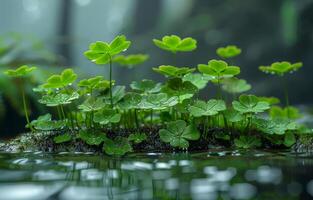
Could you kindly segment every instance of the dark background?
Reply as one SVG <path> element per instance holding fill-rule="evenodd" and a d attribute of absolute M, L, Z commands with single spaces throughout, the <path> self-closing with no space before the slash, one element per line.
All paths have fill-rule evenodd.
<path fill-rule="evenodd" d="M 242 48 L 243 52 L 241 56 L 230 61 L 243 69 L 240 77 L 245 79 L 254 86 L 251 92 L 260 95 L 282 97 L 281 85 L 276 78 L 262 73 L 258 71 L 258 65 L 267 65 L 276 61 L 304 62 L 304 67 L 294 75 L 288 76 L 290 93 L 290 100 L 292 104 L 311 104 L 313 99 L 312 87 L 313 83 L 313 0 L 163 0 L 28 0 L 0 0 L 0 44 L 16 43 L 12 52 L 0 58 L 0 69 L 5 69 L 23 64 L 34 64 L 53 70 L 62 70 L 65 66 L 75 67 L 75 71 L 82 75 L 108 74 L 106 70 L 91 63 L 82 55 L 90 43 L 98 40 L 109 41 L 119 34 L 125 34 L 133 43 L 127 53 L 146 53 L 150 55 L 150 59 L 143 65 L 135 69 L 114 68 L 114 77 L 119 84 L 128 84 L 133 80 L 148 78 L 162 81 L 162 77 L 152 72 L 151 68 L 163 64 L 169 64 L 194 67 L 199 63 L 207 63 L 208 59 L 217 58 L 215 51 L 217 47 L 234 44 Z M 14 95 L 8 87 L 19 88 L 18 83 L 9 82 L 1 74 L 0 79 L 0 136 L 8 137 L 24 130 L 24 119 L 19 110 L 18 88 Z M 176 34 L 182 37 L 191 36 L 198 40 L 198 48 L 195 52 L 178 54 L 176 60 L 170 53 L 164 52 L 153 45 L 152 38 L 159 38 L 168 34 Z M 31 100 L 35 114 L 43 112 L 41 107 Z M 209 86 L 203 94 L 209 96 L 213 94 L 214 87 Z M 33 95 L 29 92 L 30 100 Z M 36 116 L 33 112 L 32 119 Z"/>

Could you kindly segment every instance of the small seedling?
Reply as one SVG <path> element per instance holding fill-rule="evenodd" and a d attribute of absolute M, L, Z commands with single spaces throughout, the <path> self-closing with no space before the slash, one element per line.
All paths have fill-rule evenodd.
<path fill-rule="evenodd" d="M 229 45 L 225 47 L 221 47 L 216 50 L 217 55 L 222 58 L 225 59 L 235 57 L 241 54 L 241 49 L 234 45 Z"/>
<path fill-rule="evenodd" d="M 189 37 L 182 39 L 179 36 L 173 35 L 169 36 L 165 36 L 161 39 L 163 40 L 153 39 L 154 44 L 161 49 L 172 52 L 172 53 L 181 52 L 186 52 L 195 50 L 197 47 L 197 41 L 194 39 L 190 37 Z"/>

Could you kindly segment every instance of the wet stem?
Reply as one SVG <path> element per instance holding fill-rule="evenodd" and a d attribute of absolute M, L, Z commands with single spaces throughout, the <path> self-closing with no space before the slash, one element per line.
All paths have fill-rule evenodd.
<path fill-rule="evenodd" d="M 289 97 L 288 90 L 287 81 L 285 80 L 286 78 L 282 76 L 281 79 L 282 77 L 282 84 L 284 88 L 285 104 L 285 105 L 287 109 L 287 115 L 288 119 L 290 117 L 289 114 L 289 110 L 288 108 L 290 104 L 289 103 Z"/>
<path fill-rule="evenodd" d="M 27 124 L 31 130 L 33 132 L 34 132 L 34 128 L 31 126 L 28 114 L 27 106 L 26 101 L 25 93 L 23 89 L 22 90 L 22 94 L 23 104 L 24 112 L 27 123 Z"/>
<path fill-rule="evenodd" d="M 110 55 L 109 64 L 109 72 L 110 86 L 109 91 L 110 89 L 109 93 L 110 91 L 110 100 L 111 106 L 113 109 L 113 104 L 112 89 L 112 59 Z"/>

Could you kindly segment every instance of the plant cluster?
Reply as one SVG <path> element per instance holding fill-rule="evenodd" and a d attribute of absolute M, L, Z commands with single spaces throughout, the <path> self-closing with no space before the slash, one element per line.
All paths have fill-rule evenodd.
<path fill-rule="evenodd" d="M 190 141 L 206 140 L 212 138 L 226 142 L 239 148 L 254 148 L 266 143 L 274 145 L 290 147 L 294 144 L 299 134 L 309 134 L 311 131 L 303 125 L 298 124 L 296 120 L 301 116 L 295 107 L 290 107 L 288 100 L 285 107 L 278 107 L 279 99 L 272 97 L 260 97 L 247 93 L 252 87 L 243 79 L 238 78 L 242 69 L 238 66 L 234 66 L 221 59 L 227 59 L 238 56 L 242 50 L 235 46 L 222 47 L 216 51 L 221 60 L 215 59 L 209 60 L 207 64 L 199 64 L 196 68 L 185 66 L 162 65 L 152 70 L 165 77 L 167 81 L 160 83 L 146 79 L 130 83 L 130 90 L 126 92 L 126 87 L 118 85 L 113 78 L 112 69 L 114 63 L 131 67 L 142 63 L 148 59 L 148 55 L 141 54 L 129 55 L 120 55 L 120 53 L 128 49 L 131 43 L 125 36 L 118 36 L 110 43 L 98 41 L 91 44 L 85 54 L 86 58 L 98 65 L 103 66 L 109 63 L 109 81 L 102 76 L 97 76 L 78 80 L 77 74 L 71 69 L 67 69 L 48 78 L 45 83 L 33 89 L 40 97 L 39 102 L 51 108 L 52 114 L 46 114 L 31 122 L 26 112 L 27 127 L 33 131 L 59 131 L 54 138 L 54 143 L 64 143 L 74 140 L 83 140 L 87 145 L 101 146 L 105 153 L 111 155 L 122 155 L 133 150 L 132 146 L 146 141 L 150 134 L 158 134 L 158 138 L 163 142 L 169 144 L 174 148 L 187 150 L 190 145 Z M 176 35 L 164 36 L 161 40 L 153 39 L 154 44 L 161 49 L 173 53 L 194 51 L 197 47 L 197 41 L 190 37 L 182 39 Z M 261 71 L 282 76 L 301 67 L 301 63 L 278 62 L 268 66 L 260 66 Z M 27 78 L 36 67 L 23 66 L 15 70 L 11 70 L 4 72 L 10 76 Z M 206 89 L 208 85 L 215 85 L 218 91 L 215 98 L 206 100 L 199 99 L 199 91 Z M 143 132 L 143 126 L 147 130 L 157 127 L 158 133 Z M 119 130 L 132 130 L 131 135 L 120 135 Z M 232 97 L 232 101 L 224 100 L 227 94 Z M 25 95 L 23 97 L 24 106 L 27 113 Z M 218 128 L 219 131 L 213 134 L 210 130 Z"/>

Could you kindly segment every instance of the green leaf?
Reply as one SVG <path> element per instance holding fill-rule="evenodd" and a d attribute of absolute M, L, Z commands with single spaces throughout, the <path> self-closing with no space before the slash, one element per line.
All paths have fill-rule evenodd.
<path fill-rule="evenodd" d="M 46 105 L 47 106 L 52 107 L 56 106 L 69 104 L 73 102 L 72 101 L 79 98 L 79 94 L 76 92 L 71 93 L 73 94 L 67 94 L 59 93 L 55 95 L 54 94 L 48 95 L 44 95 L 40 100 L 39 98 L 38 102 Z"/>
<path fill-rule="evenodd" d="M 125 86 L 114 86 L 112 90 L 112 96 L 113 104 L 115 104 L 119 102 L 125 95 Z M 110 104 L 110 97 L 109 92 L 104 98 L 106 103 L 109 104 Z"/>
<path fill-rule="evenodd" d="M 272 106 L 269 113 L 271 118 L 274 119 L 299 119 L 301 116 L 298 109 L 294 107 L 290 106 L 288 107 L 282 108 L 278 106 Z"/>
<path fill-rule="evenodd" d="M 264 133 L 272 135 L 283 135 L 289 130 L 296 130 L 297 128 L 297 127 L 296 123 L 289 120 L 270 120 L 260 119 L 256 119 L 254 120 L 253 121 L 254 125 L 256 128 Z"/>
<path fill-rule="evenodd" d="M 160 137 L 163 142 L 169 143 L 174 147 L 184 148 L 188 148 L 189 144 L 188 140 L 197 140 L 200 138 L 200 134 L 196 127 L 192 125 L 187 126 L 186 122 L 182 120 L 176 120 L 178 121 L 173 121 L 168 123 L 167 125 L 167 129 L 161 129 L 159 132 Z"/>
<path fill-rule="evenodd" d="M 228 121 L 233 123 L 242 121 L 243 119 L 244 121 L 244 116 L 239 112 L 233 109 L 229 109 L 225 111 L 224 114 L 227 120 Z"/>
<path fill-rule="evenodd" d="M 222 89 L 232 94 L 241 93 L 245 92 L 251 89 L 251 85 L 246 82 L 247 81 L 243 79 L 239 79 L 234 77 L 232 78 L 226 79 L 222 81 Z"/>
<path fill-rule="evenodd" d="M 68 142 L 72 140 L 72 138 L 70 134 L 66 133 L 65 134 L 59 135 L 54 137 L 53 140 L 56 144 L 58 144 Z"/>
<path fill-rule="evenodd" d="M 207 84 L 209 81 L 214 79 L 214 77 L 206 75 L 203 75 L 198 73 L 192 74 L 194 73 L 190 73 L 185 75 L 184 76 L 182 80 L 185 81 L 183 82 L 188 81 L 190 82 L 198 88 L 198 90 L 205 88 Z"/>
<path fill-rule="evenodd" d="M 199 100 L 194 103 L 189 109 L 191 115 L 195 117 L 208 116 L 212 116 L 217 114 L 221 111 L 226 110 L 226 105 L 224 101 L 222 100 L 210 99 L 207 103 L 203 101 Z"/>
<path fill-rule="evenodd" d="M 280 100 L 278 98 L 274 97 L 258 97 L 259 101 L 263 101 L 267 102 L 271 105 L 278 104 L 280 103 Z"/>
<path fill-rule="evenodd" d="M 78 84 L 79 87 L 87 88 L 91 90 L 96 88 L 101 82 L 102 80 L 103 82 L 103 76 L 97 76 L 87 79 L 85 79 L 81 80 Z M 109 81 L 106 82 L 108 82 L 107 87 L 109 87 Z"/>
<path fill-rule="evenodd" d="M 144 133 L 133 133 L 135 134 L 131 134 L 128 136 L 128 140 L 134 142 L 136 144 L 138 144 L 146 140 L 147 138 L 146 134 Z"/>
<path fill-rule="evenodd" d="M 115 112 L 117 111 L 110 109 L 103 109 L 103 110 L 96 112 L 94 116 L 94 122 L 104 125 L 111 123 L 117 123 L 119 122 L 121 118 L 121 114 Z"/>
<path fill-rule="evenodd" d="M 66 125 L 66 122 L 61 120 L 57 121 L 56 120 L 52 120 L 51 114 L 47 113 L 49 114 L 47 114 L 40 116 L 35 120 L 31 121 L 30 126 L 34 127 L 36 130 L 40 130 L 44 131 L 53 130 L 63 129 Z M 27 128 L 29 128 L 29 125 L 26 125 Z"/>
<path fill-rule="evenodd" d="M 46 80 L 48 81 L 44 84 L 43 85 L 44 88 L 48 88 L 54 89 L 63 88 L 69 85 L 73 85 L 71 84 L 77 79 L 77 75 L 78 74 L 74 73 L 73 69 L 66 69 L 59 75 L 53 75 Z"/>
<path fill-rule="evenodd" d="M 182 39 L 179 37 L 175 35 L 170 35 L 172 36 L 165 36 L 161 39 L 163 40 L 153 39 L 154 44 L 158 47 L 164 50 L 169 51 L 173 53 L 179 52 L 179 51 L 183 52 L 192 51 L 197 48 L 197 41 L 194 39 L 190 37 L 189 37 Z"/>
<path fill-rule="evenodd" d="M 234 45 L 229 45 L 225 47 L 221 47 L 216 50 L 217 55 L 221 57 L 222 58 L 231 58 L 236 56 L 240 54 L 241 54 L 241 49 Z"/>
<path fill-rule="evenodd" d="M 239 148 L 249 149 L 250 148 L 260 147 L 261 146 L 261 142 L 260 139 L 253 136 L 240 136 L 239 138 L 234 140 L 235 146 Z"/>
<path fill-rule="evenodd" d="M 179 98 L 179 102 L 182 102 L 183 100 L 191 98 L 197 91 L 198 93 L 198 88 L 190 82 L 188 81 L 183 81 L 182 79 L 178 78 L 172 78 L 167 81 L 165 86 L 163 87 L 161 91 L 169 95 L 170 96 L 175 96 Z"/>
<path fill-rule="evenodd" d="M 115 62 L 121 65 L 122 66 L 129 66 L 127 67 L 132 68 L 133 66 L 141 64 L 145 62 L 149 57 L 149 55 L 145 54 L 134 54 L 132 55 L 127 55 L 129 56 L 121 55 L 116 56 L 113 58 L 113 62 Z"/>
<path fill-rule="evenodd" d="M 239 74 L 240 72 L 240 68 L 236 66 L 228 66 L 228 65 L 225 61 L 219 60 L 213 60 L 215 59 L 208 61 L 208 65 L 203 64 L 199 64 L 198 67 L 198 69 L 201 73 L 212 76 L 216 79 L 229 78 Z"/>
<path fill-rule="evenodd" d="M 107 140 L 109 140 L 108 139 L 104 133 L 91 131 L 87 130 L 80 130 L 79 133 L 79 138 L 80 138 L 89 145 L 94 145 L 98 146 L 99 145 L 103 142 Z"/>
<path fill-rule="evenodd" d="M 25 76 L 29 74 L 36 69 L 38 68 L 34 67 L 30 67 L 26 65 L 24 65 L 14 70 L 7 70 L 3 73 L 5 74 L 12 77 L 20 77 Z"/>
<path fill-rule="evenodd" d="M 300 62 L 294 63 L 293 64 L 289 62 L 284 61 L 282 62 L 275 62 L 273 63 L 269 66 L 260 66 L 259 68 L 262 72 L 279 75 L 280 76 L 282 76 L 287 73 L 291 73 L 299 69 L 304 65 Z"/>
<path fill-rule="evenodd" d="M 141 81 L 133 81 L 130 85 L 130 86 L 132 89 L 141 93 L 148 94 L 152 93 L 156 93 L 160 92 L 161 88 L 161 83 L 155 83 L 154 81 L 145 79 Z"/>
<path fill-rule="evenodd" d="M 169 65 L 162 65 L 157 68 L 153 68 L 154 71 L 163 75 L 167 77 L 173 77 L 180 78 L 187 74 L 194 72 L 195 70 L 194 68 L 184 67 L 177 67 Z"/>
<path fill-rule="evenodd" d="M 127 93 L 124 97 L 118 104 L 121 109 L 125 110 L 134 109 L 138 108 L 138 106 L 141 102 L 142 101 L 142 97 L 141 95 L 136 93 L 130 92 L 131 93 Z"/>
<path fill-rule="evenodd" d="M 241 113 L 259 113 L 269 109 L 270 107 L 269 103 L 263 101 L 259 101 L 258 97 L 257 97 L 253 95 L 242 95 L 239 97 L 239 101 L 234 101 L 232 102 L 233 108 Z"/>
<path fill-rule="evenodd" d="M 290 147 L 296 143 L 296 138 L 294 134 L 292 133 L 288 133 L 290 132 L 286 133 L 284 139 L 284 143 L 283 143 L 286 147 Z"/>
<path fill-rule="evenodd" d="M 151 110 L 149 109 L 158 110 L 163 110 L 174 106 L 178 104 L 178 98 L 176 97 L 169 97 L 167 94 L 163 93 L 160 93 L 156 94 L 150 94 L 146 96 L 143 97 L 142 101 L 138 104 L 138 108 L 142 109 L 146 109 Z"/>
<path fill-rule="evenodd" d="M 106 140 L 103 146 L 103 151 L 107 154 L 109 155 L 122 156 L 127 153 L 132 151 L 132 147 L 129 142 L 127 138 L 121 137 L 118 136 L 113 140 L 110 139 Z"/>
<path fill-rule="evenodd" d="M 127 41 L 125 36 L 121 35 L 122 36 L 118 36 L 109 44 L 105 42 L 99 41 L 93 43 L 89 46 L 89 50 L 84 53 L 84 54 L 88 59 L 97 64 L 105 64 L 109 63 L 112 58 L 112 56 L 116 55 L 122 52 L 123 51 L 127 50 L 131 43 L 130 41 Z"/>
<path fill-rule="evenodd" d="M 97 98 L 89 97 L 89 98 L 85 100 L 82 104 L 78 106 L 78 109 L 82 110 L 84 112 L 88 112 L 97 111 L 103 109 L 106 105 L 103 101 L 103 99 L 101 98 Z"/>

